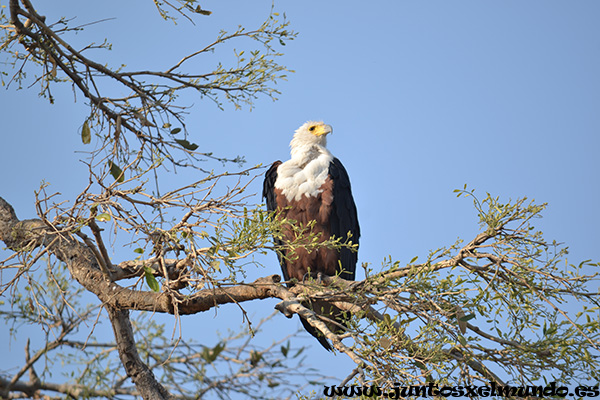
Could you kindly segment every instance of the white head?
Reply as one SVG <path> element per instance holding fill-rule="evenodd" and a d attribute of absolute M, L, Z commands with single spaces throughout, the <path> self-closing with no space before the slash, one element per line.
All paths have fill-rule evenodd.
<path fill-rule="evenodd" d="M 326 136 L 333 131 L 331 126 L 319 121 L 308 121 L 297 129 L 291 142 L 291 159 L 279 165 L 277 170 L 278 174 L 275 187 L 282 190 L 288 201 L 292 199 L 299 200 L 305 195 L 309 197 L 317 196 L 322 191 L 321 187 L 325 183 L 333 156 L 326 148 Z"/>
<path fill-rule="evenodd" d="M 320 150 L 325 150 L 326 145 L 327 143 L 326 136 L 333 131 L 333 128 L 321 121 L 308 121 L 296 130 L 290 145 L 292 149 L 292 155 L 294 155 L 295 150 L 304 152 L 317 150 L 311 148 L 315 147 Z"/>

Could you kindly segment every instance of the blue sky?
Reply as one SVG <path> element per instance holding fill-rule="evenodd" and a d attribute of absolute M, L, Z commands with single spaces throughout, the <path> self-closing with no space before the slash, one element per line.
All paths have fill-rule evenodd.
<path fill-rule="evenodd" d="M 275 2 L 275 11 L 286 14 L 299 37 L 284 47 L 281 62 L 297 72 L 278 85 L 281 100 L 258 99 L 253 110 L 236 111 L 228 105 L 224 112 L 194 96 L 183 98 L 194 106 L 186 120 L 191 139 L 203 149 L 224 156 L 244 155 L 250 165 L 288 158 L 288 145 L 294 130 L 308 119 L 321 119 L 335 127 L 328 146 L 350 173 L 362 231 L 359 262 L 370 262 L 376 268 L 387 255 L 406 263 L 415 256 L 426 257 L 428 250 L 451 244 L 459 237 L 469 241 L 477 232 L 477 218 L 470 201 L 456 198 L 453 190 L 466 184 L 482 197 L 487 191 L 504 199 L 526 197 L 550 204 L 537 225 L 550 238 L 570 246 L 569 261 L 599 260 L 600 134 L 600 23 L 600 3 L 594 0 L 566 1 L 436 1 L 341 2 L 337 1 Z M 14 86 L 0 92 L 0 113 L 3 135 L 0 162 L 0 194 L 14 206 L 20 218 L 34 218 L 33 193 L 43 179 L 66 198 L 77 193 L 87 182 L 86 168 L 78 161 L 84 157 L 79 130 L 88 113 L 79 93 L 75 104 L 70 87 L 55 88 L 56 105 L 38 97 L 35 88 L 16 91 Z M 213 40 L 218 30 L 257 25 L 269 15 L 271 1 L 203 1 L 201 5 L 214 14 L 197 20 L 195 26 L 182 19 L 177 26 L 161 21 L 149 1 L 132 3 L 64 1 L 50 7 L 39 1 L 39 12 L 51 18 L 77 16 L 77 24 L 112 17 L 116 19 L 92 26 L 74 39 L 99 41 L 107 35 L 114 49 L 97 57 L 113 66 L 163 68 L 177 61 L 185 54 Z M 324 375 L 345 376 L 353 367 L 344 357 L 327 354 L 305 334 L 300 343 L 308 344 Z M 240 313 L 222 308 L 216 320 L 213 313 L 187 318 L 186 327 L 212 320 L 221 331 L 241 325 Z M 269 315 L 275 302 L 260 301 L 250 307 L 259 315 Z M 280 317 L 281 336 L 296 329 L 300 323 Z M 279 272 L 274 254 L 269 265 L 254 276 Z M 192 172 L 183 172 L 172 178 L 178 183 L 193 179 Z M 252 186 L 255 203 L 261 202 L 259 181 Z"/>

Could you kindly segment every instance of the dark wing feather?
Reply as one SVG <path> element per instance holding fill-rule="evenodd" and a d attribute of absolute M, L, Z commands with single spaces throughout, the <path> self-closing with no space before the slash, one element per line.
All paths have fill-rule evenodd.
<path fill-rule="evenodd" d="M 275 211 L 277 207 L 276 200 L 276 196 L 274 190 L 277 177 L 277 168 L 283 163 L 280 161 L 275 161 L 265 174 L 265 179 L 263 185 L 263 191 L 262 196 L 266 199 L 267 211 Z"/>
<path fill-rule="evenodd" d="M 275 161 L 265 174 L 265 179 L 263 185 L 263 191 L 262 195 L 266 200 L 267 210 L 272 212 L 277 210 L 276 195 L 274 190 L 277 177 L 277 168 L 283 163 L 280 161 Z M 289 277 L 287 273 L 287 267 L 284 259 L 278 251 L 277 253 L 278 257 L 284 277 L 284 281 L 289 281 Z M 283 245 L 283 241 L 278 239 L 274 239 L 274 243 L 278 246 Z"/>
<path fill-rule="evenodd" d="M 335 157 L 331 163 L 329 169 L 329 173 L 334 183 L 333 193 L 334 195 L 333 206 L 330 217 L 331 234 L 337 238 L 341 237 L 344 242 L 351 233 L 350 241 L 354 244 L 359 244 L 360 230 L 358 219 L 356 206 L 352 195 L 349 177 L 342 163 Z M 358 253 L 344 246 L 340 252 L 340 260 L 343 271 L 340 275 L 341 279 L 354 280 Z"/>

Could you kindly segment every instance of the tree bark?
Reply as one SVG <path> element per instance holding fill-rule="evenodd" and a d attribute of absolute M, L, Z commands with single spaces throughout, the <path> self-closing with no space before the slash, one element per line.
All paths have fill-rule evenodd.
<path fill-rule="evenodd" d="M 128 310 L 120 310 L 116 309 L 111 306 L 106 306 L 113 329 L 121 362 L 125 369 L 128 375 L 132 380 L 140 392 L 141 396 L 145 399 L 150 400 L 157 400 L 168 399 L 171 397 L 167 390 L 157 380 L 153 373 L 144 362 L 140 359 L 136 346 L 132 327 L 130 322 Z"/>
<path fill-rule="evenodd" d="M 72 276 L 87 289 L 97 294 L 100 299 L 106 298 L 111 284 L 99 270 L 99 266 L 91 250 L 84 245 L 65 234 L 55 233 L 40 220 L 35 219 L 19 221 L 12 206 L 0 197 L 0 239 L 13 251 L 31 250 L 40 246 L 44 246 L 61 261 L 65 262 Z M 140 392 L 143 398 L 154 400 L 170 398 L 169 392 L 156 380 L 154 375 L 140 358 L 136 347 L 128 311 L 120 309 L 114 305 L 105 303 L 105 307 L 109 315 L 113 328 L 120 357 L 127 374 L 132 380 Z"/>

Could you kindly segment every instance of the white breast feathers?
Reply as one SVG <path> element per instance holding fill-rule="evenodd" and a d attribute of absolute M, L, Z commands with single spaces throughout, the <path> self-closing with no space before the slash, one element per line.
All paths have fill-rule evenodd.
<path fill-rule="evenodd" d="M 290 160 L 283 163 L 278 167 L 275 188 L 282 190 L 288 201 L 294 200 L 299 201 L 303 195 L 315 197 L 322 192 L 321 186 L 325 183 L 328 175 L 329 167 L 333 157 L 329 151 L 325 150 L 316 157 L 304 164 L 305 160 L 294 157 Z"/>

